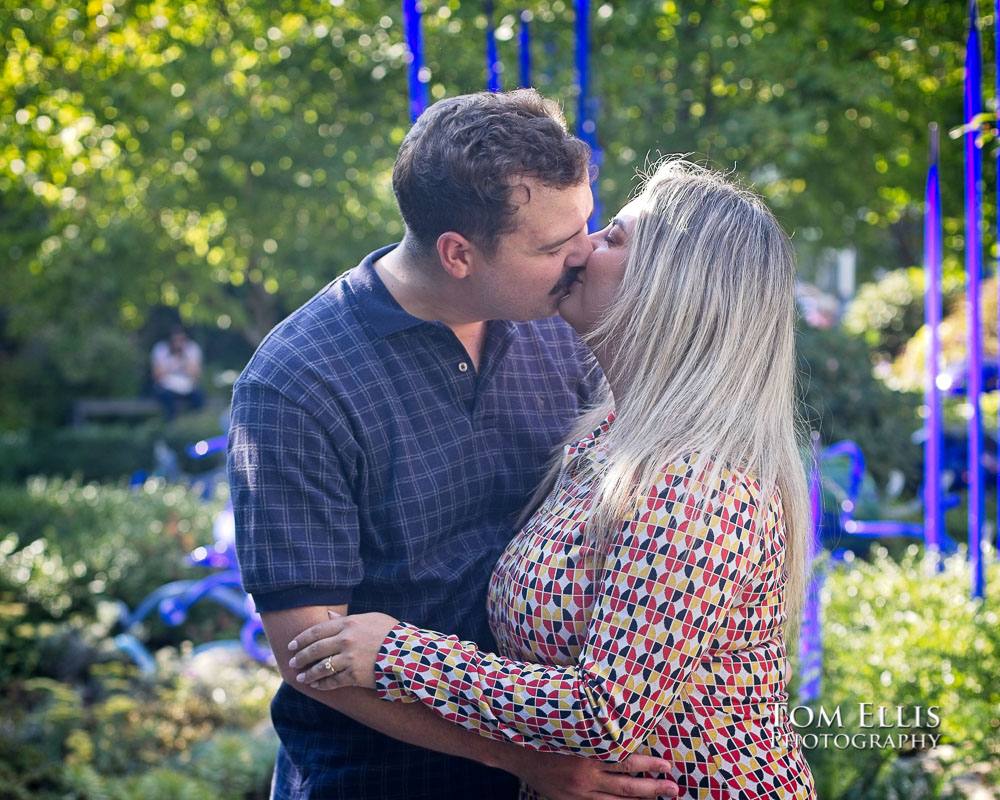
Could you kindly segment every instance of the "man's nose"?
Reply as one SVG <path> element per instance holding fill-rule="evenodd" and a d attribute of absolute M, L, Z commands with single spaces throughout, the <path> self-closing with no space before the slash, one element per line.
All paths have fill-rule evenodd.
<path fill-rule="evenodd" d="M 584 264 L 595 249 L 595 245 L 585 228 L 574 240 L 574 246 L 571 252 L 573 257 L 573 262 L 569 265 L 574 266 L 580 266 Z"/>

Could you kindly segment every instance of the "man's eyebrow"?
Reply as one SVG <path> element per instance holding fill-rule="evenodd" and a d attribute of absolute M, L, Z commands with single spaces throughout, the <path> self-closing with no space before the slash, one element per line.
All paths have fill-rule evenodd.
<path fill-rule="evenodd" d="M 574 232 L 562 239 L 548 244 L 543 245 L 537 248 L 540 252 L 548 251 L 556 249 L 572 239 L 577 235 L 578 231 L 574 231 Z"/>

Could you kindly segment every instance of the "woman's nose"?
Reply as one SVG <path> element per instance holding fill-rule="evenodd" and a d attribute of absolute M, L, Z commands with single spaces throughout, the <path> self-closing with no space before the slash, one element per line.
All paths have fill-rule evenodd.
<path fill-rule="evenodd" d="M 588 234 L 588 239 L 591 244 L 592 249 L 596 249 L 599 244 L 604 238 L 608 228 L 601 228 Z"/>

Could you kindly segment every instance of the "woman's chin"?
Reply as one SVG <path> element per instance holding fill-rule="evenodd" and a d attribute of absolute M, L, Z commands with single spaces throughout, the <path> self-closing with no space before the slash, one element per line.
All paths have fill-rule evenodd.
<path fill-rule="evenodd" d="M 578 304 L 572 294 L 567 294 L 560 302 L 558 306 L 558 313 L 579 335 L 583 333 L 580 323 L 581 321 Z"/>

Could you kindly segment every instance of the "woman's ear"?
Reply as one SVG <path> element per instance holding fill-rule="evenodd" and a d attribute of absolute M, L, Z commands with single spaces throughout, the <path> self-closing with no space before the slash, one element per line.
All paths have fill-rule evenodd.
<path fill-rule="evenodd" d="M 439 236 L 436 245 L 441 263 L 444 268 L 453 278 L 462 279 L 468 276 L 471 270 L 472 262 L 476 248 L 468 239 L 456 232 L 448 231 Z"/>

